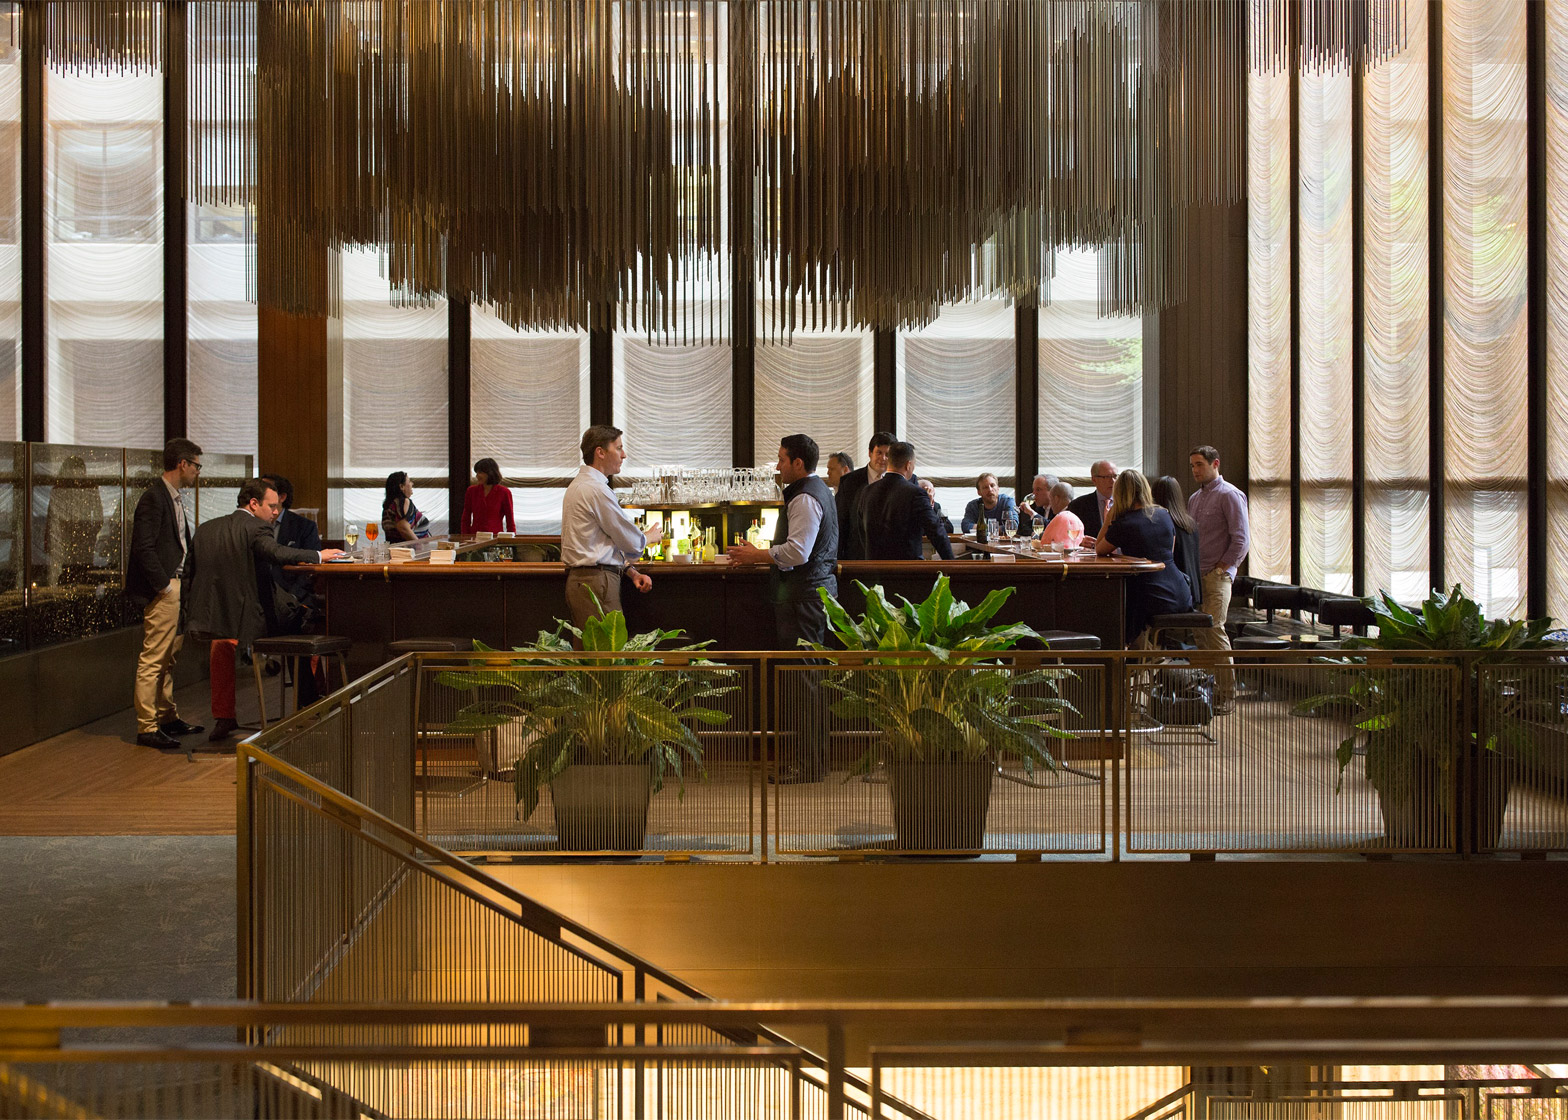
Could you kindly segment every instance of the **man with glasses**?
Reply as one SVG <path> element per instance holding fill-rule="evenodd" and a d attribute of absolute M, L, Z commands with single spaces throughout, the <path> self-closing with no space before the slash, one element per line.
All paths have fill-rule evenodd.
<path fill-rule="evenodd" d="M 168 442 L 163 453 L 161 478 L 142 494 L 135 509 L 125 583 L 128 597 L 143 607 L 143 641 L 136 672 L 133 700 L 137 721 L 137 744 L 165 751 L 181 751 L 178 736 L 196 735 L 205 729 L 181 720 L 175 704 L 172 677 L 175 659 L 182 645 L 184 602 L 181 588 L 190 582 L 191 517 L 182 492 L 196 485 L 201 469 L 202 448 L 188 439 L 178 438 Z"/>
<path fill-rule="evenodd" d="M 1108 461 L 1098 461 L 1091 466 L 1091 478 L 1095 488 L 1093 492 L 1074 499 L 1067 507 L 1067 511 L 1079 517 L 1084 527 L 1084 545 L 1091 545 L 1100 534 L 1104 520 L 1111 506 L 1113 489 L 1118 472 L 1116 466 Z"/>

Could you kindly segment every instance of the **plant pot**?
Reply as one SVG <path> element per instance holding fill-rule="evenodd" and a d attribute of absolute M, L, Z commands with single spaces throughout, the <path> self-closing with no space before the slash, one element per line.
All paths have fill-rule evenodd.
<path fill-rule="evenodd" d="M 573 764 L 550 782 L 559 849 L 569 851 L 637 851 L 644 847 L 651 794 L 651 771 L 646 763 L 626 764 Z"/>
<path fill-rule="evenodd" d="M 932 851 L 962 850 L 977 851 L 984 847 L 985 824 L 995 770 L 991 760 L 942 762 L 889 762 L 888 771 L 897 845 L 898 849 Z"/>
<path fill-rule="evenodd" d="M 1494 851 L 1501 841 L 1503 826 L 1511 784 L 1512 770 L 1509 759 L 1498 751 L 1478 749 L 1474 756 L 1474 769 L 1476 773 L 1474 823 L 1475 833 L 1473 839 L 1476 852 Z"/>
<path fill-rule="evenodd" d="M 1399 759 L 1384 781 L 1375 783 L 1387 847 L 1413 849 L 1448 849 L 1453 846 L 1452 815 L 1452 772 L 1428 757 L 1412 752 L 1411 756 Z"/>

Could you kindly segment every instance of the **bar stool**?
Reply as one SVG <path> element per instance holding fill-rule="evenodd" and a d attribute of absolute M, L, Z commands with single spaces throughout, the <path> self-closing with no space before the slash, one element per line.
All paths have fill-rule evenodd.
<path fill-rule="evenodd" d="M 467 652 L 473 649 L 472 639 L 451 637 L 417 637 L 397 640 L 387 644 L 386 649 L 390 655 L 395 656 L 419 652 Z"/>
<path fill-rule="evenodd" d="M 1048 649 L 1061 651 L 1080 650 L 1099 650 L 1102 646 L 1101 640 L 1097 635 L 1066 630 L 1047 630 L 1039 632 L 1039 637 Z"/>
<path fill-rule="evenodd" d="M 1239 652 L 1258 651 L 1273 651 L 1290 649 L 1292 644 L 1288 639 L 1273 635 L 1254 635 L 1244 633 L 1231 639 L 1232 649 Z M 1246 682 L 1247 691 L 1244 695 L 1260 700 L 1266 700 L 1271 698 L 1263 685 L 1261 673 L 1255 668 L 1244 671 L 1238 669 L 1238 679 Z M 1258 680 L 1252 680 L 1252 672 L 1258 672 Z"/>
<path fill-rule="evenodd" d="M 300 661 L 315 657 L 331 657 L 337 659 L 343 686 L 349 685 L 347 654 L 353 646 L 351 640 L 345 637 L 322 635 L 294 635 L 256 639 L 252 644 L 253 660 L 262 730 L 268 727 L 267 709 L 262 671 L 262 662 L 266 656 L 277 656 L 284 660 L 291 670 L 294 683 L 296 712 L 300 706 Z M 280 678 L 280 719 L 286 715 L 287 684 L 285 679 Z"/>
<path fill-rule="evenodd" d="M 1168 613 L 1152 615 L 1148 620 L 1149 642 L 1156 649 L 1160 648 L 1160 643 L 1166 631 L 1202 629 L 1212 628 L 1214 624 L 1213 618 L 1210 614 L 1198 611 Z"/>

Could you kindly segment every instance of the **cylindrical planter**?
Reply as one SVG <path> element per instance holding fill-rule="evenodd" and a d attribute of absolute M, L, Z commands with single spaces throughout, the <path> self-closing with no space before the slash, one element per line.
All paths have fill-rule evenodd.
<path fill-rule="evenodd" d="M 651 771 L 646 763 L 599 765 L 572 764 L 550 783 L 559 848 L 568 851 L 638 851 L 644 847 L 651 794 Z"/>
<path fill-rule="evenodd" d="M 1444 770 L 1437 762 L 1415 753 L 1412 748 L 1410 756 L 1398 759 L 1397 781 L 1376 786 L 1387 845 L 1394 848 L 1413 849 L 1449 849 L 1454 843 L 1451 808 L 1453 791 L 1444 789 Z"/>
<path fill-rule="evenodd" d="M 984 848 L 985 825 L 995 768 L 990 760 L 939 762 L 888 762 L 888 774 L 898 849 L 926 851 L 978 851 Z"/>

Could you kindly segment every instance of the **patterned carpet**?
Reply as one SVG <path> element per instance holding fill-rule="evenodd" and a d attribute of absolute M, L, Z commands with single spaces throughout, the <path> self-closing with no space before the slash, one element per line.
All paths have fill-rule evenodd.
<path fill-rule="evenodd" d="M 112 999 L 206 1000 L 235 997 L 235 842 L 233 837 L 117 836 L 113 837 L 0 837 L 0 1001 Z"/>

